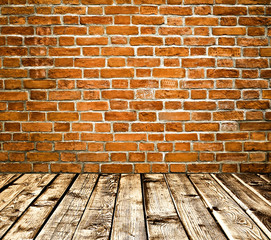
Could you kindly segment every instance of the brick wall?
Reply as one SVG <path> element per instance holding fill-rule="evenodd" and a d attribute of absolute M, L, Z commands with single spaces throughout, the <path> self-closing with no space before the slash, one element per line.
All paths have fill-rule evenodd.
<path fill-rule="evenodd" d="M 270 0 L 0 0 L 1 7 L 0 66 L 0 172 L 218 172 L 271 172 L 271 122 L 270 99 L 271 58 L 270 36 L 271 11 Z"/>

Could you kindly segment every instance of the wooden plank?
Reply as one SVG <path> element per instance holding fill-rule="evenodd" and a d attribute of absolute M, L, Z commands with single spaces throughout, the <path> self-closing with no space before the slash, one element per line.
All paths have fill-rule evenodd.
<path fill-rule="evenodd" d="M 36 201 L 32 204 L 15 224 L 11 229 L 11 230 L 7 232 L 3 239 L 33 239 L 36 235 L 54 207 L 65 192 L 75 175 L 76 174 L 62 174 L 57 177 L 54 181 Z"/>
<path fill-rule="evenodd" d="M 13 184 L 0 193 L 0 211 L 4 209 L 14 198 L 22 192 L 24 191 L 24 189 L 30 185 L 35 186 L 39 183 L 43 175 L 41 174 L 25 174 L 14 182 Z"/>
<path fill-rule="evenodd" d="M 143 185 L 145 202 L 147 222 L 147 228 L 149 239 L 181 239 L 183 240 L 188 238 L 182 225 L 175 209 L 169 192 L 163 174 L 146 174 L 143 178 Z"/>
<path fill-rule="evenodd" d="M 191 180 L 201 196 L 222 228 L 229 239 L 247 239 L 251 240 L 256 239 L 268 239 L 265 235 L 253 221 L 242 209 L 222 188 L 210 175 L 206 174 L 198 174 L 194 175 L 189 175 Z"/>
<path fill-rule="evenodd" d="M 271 175 L 269 174 L 259 174 L 259 176 L 268 182 L 271 183 Z"/>
<path fill-rule="evenodd" d="M 80 220 L 86 206 L 88 200 L 92 192 L 92 190 L 98 177 L 98 174 L 81 174 L 76 180 L 63 199 L 46 224 L 36 238 L 36 240 L 49 239 L 66 239 L 64 240 L 72 239 L 72 237 Z"/>
<path fill-rule="evenodd" d="M 261 195 L 259 196 L 262 197 L 267 200 L 271 205 L 271 182 L 267 182 L 267 181 L 256 174 L 235 174 L 233 175 L 239 179 L 239 181 L 240 181 L 248 187 L 257 193 Z"/>
<path fill-rule="evenodd" d="M 0 177 L 0 190 L 7 185 L 13 181 L 21 175 L 19 174 L 1 174 Z"/>
<path fill-rule="evenodd" d="M 271 238 L 271 206 L 265 201 L 257 194 L 253 191 L 252 191 L 236 178 L 234 176 L 227 174 L 218 174 L 215 176 L 214 174 L 213 176 L 229 194 L 247 213 L 258 225 L 269 238 Z"/>
<path fill-rule="evenodd" d="M 27 186 L 26 187 L 23 192 L 22 192 L 13 199 L 0 213 L 0 239 L 5 233 L 21 215 L 27 208 L 35 199 L 41 192 L 45 186 L 50 183 L 50 181 L 56 176 L 52 174 L 47 174 L 45 175 L 41 175 L 39 179 L 35 178 L 35 184 L 31 184 Z"/>
<path fill-rule="evenodd" d="M 186 230 L 188 234 L 191 239 L 204 240 L 212 240 L 214 239 L 225 240 L 227 239 L 205 206 L 200 197 L 194 188 L 192 184 L 185 174 L 166 174 L 166 179 L 177 209 L 180 217 Z"/>
<path fill-rule="evenodd" d="M 115 211 L 113 223 L 111 239 L 113 240 L 126 239 L 136 239 L 145 240 L 147 236 L 146 234 L 144 214 L 142 198 L 141 180 L 139 174 L 123 174 L 121 176 L 118 196 Z"/>
<path fill-rule="evenodd" d="M 107 239 L 109 238 L 112 220 L 114 209 L 115 204 L 115 200 L 117 193 L 120 175 L 110 175 L 101 175 L 88 203 L 84 213 L 75 233 L 73 239 Z"/>

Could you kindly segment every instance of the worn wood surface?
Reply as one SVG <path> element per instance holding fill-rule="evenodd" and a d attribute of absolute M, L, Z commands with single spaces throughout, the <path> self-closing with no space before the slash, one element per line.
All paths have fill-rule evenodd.
<path fill-rule="evenodd" d="M 258 225 L 269 238 L 271 238 L 271 206 L 265 201 L 256 193 L 248 188 L 241 182 L 233 176 L 228 174 L 220 174 L 214 177 L 218 179 L 222 186 L 247 213 Z"/>
<path fill-rule="evenodd" d="M 219 239 L 221 240 L 226 239 L 220 228 L 216 223 L 204 205 L 195 189 L 186 175 L 180 174 L 166 174 L 166 178 L 168 183 L 169 188 L 171 192 L 179 215 L 190 238 L 200 240 L 208 240 Z"/>
<path fill-rule="evenodd" d="M 26 187 L 23 192 L 15 197 L 5 208 L 0 211 L 0 239 L 5 233 L 22 214 L 32 203 L 41 192 L 44 188 L 55 176 L 54 174 L 45 174 L 47 175 L 43 175 L 38 179 L 36 178 L 37 181 L 36 184 L 31 184 Z"/>
<path fill-rule="evenodd" d="M 15 197 L 23 192 L 25 188 L 27 188 L 29 185 L 36 186 L 39 182 L 42 177 L 42 174 L 34 174 L 32 175 L 26 174 L 17 180 L 10 186 L 2 192 L 0 194 L 0 211 L 4 209 Z"/>
<path fill-rule="evenodd" d="M 148 233 L 149 239 L 182 239 L 184 240 L 188 238 L 184 229 L 177 214 L 175 209 L 171 198 L 163 175 L 161 174 L 152 175 L 150 174 L 145 174 L 143 180 L 144 192 L 146 208 L 146 212 L 148 229 Z"/>
<path fill-rule="evenodd" d="M 63 199 L 44 227 L 39 234 L 35 240 L 53 239 L 57 240 L 58 239 L 72 239 L 73 235 L 85 209 L 88 200 L 91 194 L 98 177 L 98 175 L 92 174 L 81 174 L 75 181 L 72 186 Z"/>
<path fill-rule="evenodd" d="M 263 178 L 259 176 L 256 174 L 234 174 L 235 178 L 236 177 L 241 181 L 248 187 L 248 186 L 252 189 L 259 194 L 260 197 L 262 197 L 270 202 L 271 202 L 271 182 L 267 181 Z"/>
<path fill-rule="evenodd" d="M 119 180 L 120 176 L 118 175 L 103 175 L 99 177 L 99 181 L 86 207 L 85 211 L 76 231 L 73 239 L 108 239 L 110 232 L 113 215 L 115 203 L 116 194 L 117 194 Z"/>
<path fill-rule="evenodd" d="M 128 239 L 138 239 L 145 240 L 147 236 L 146 235 L 144 219 L 144 214 L 142 198 L 141 183 L 140 175 L 129 174 L 125 174 L 121 176 L 118 196 L 117 199 L 114 217 L 112 229 L 112 233 L 111 240 Z"/>
<path fill-rule="evenodd" d="M 39 197 L 26 211 L 22 216 L 15 224 L 11 230 L 5 235 L 3 239 L 7 240 L 14 239 L 33 239 L 36 235 L 54 207 L 60 198 L 64 193 L 69 185 L 71 181 L 75 174 L 64 174 L 66 175 L 61 175 L 57 177 L 51 185 L 45 190 L 44 194 Z"/>
<path fill-rule="evenodd" d="M 17 240 L 35 239 L 37 240 L 108 239 L 112 240 L 123 239 L 155 240 L 159 239 L 220 240 L 235 240 L 271 239 L 271 210 L 270 189 L 271 181 L 269 175 L 255 174 L 195 174 L 191 175 L 179 174 L 121 174 L 59 174 L 0 174 L 0 239 Z"/>
<path fill-rule="evenodd" d="M 3 174 L 1 175 L 0 176 L 0 192 L 1 190 L 4 186 L 6 186 L 10 183 L 16 179 L 21 175 L 19 174 Z"/>
<path fill-rule="evenodd" d="M 219 223 L 226 234 L 232 239 L 251 239 L 249 240 L 258 239 L 268 239 L 265 235 L 249 216 L 245 213 L 241 207 L 228 195 L 222 188 L 210 175 L 206 174 L 200 175 L 191 175 L 190 178 L 204 200 L 216 219 Z"/>

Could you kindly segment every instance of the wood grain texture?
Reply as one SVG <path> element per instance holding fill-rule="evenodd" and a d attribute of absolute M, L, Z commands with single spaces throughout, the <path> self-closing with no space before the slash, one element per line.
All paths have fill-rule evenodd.
<path fill-rule="evenodd" d="M 234 174 L 238 179 L 248 186 L 265 199 L 271 204 L 271 182 L 267 182 L 266 180 L 255 174 Z"/>
<path fill-rule="evenodd" d="M 33 239 L 36 235 L 54 207 L 60 198 L 64 193 L 68 187 L 72 180 L 75 174 L 64 174 L 58 176 L 54 181 L 45 191 L 27 210 L 22 216 L 15 224 L 9 232 L 5 235 L 3 239 L 7 240 L 16 239 Z"/>
<path fill-rule="evenodd" d="M 46 174 L 41 176 L 39 179 L 35 178 L 36 181 L 35 184 L 31 184 L 29 185 L 8 204 L 5 208 L 0 211 L 0 239 L 5 233 L 21 215 L 27 208 L 35 199 L 41 192 L 47 184 L 51 183 L 49 182 L 56 176 L 53 174 Z"/>
<path fill-rule="evenodd" d="M 179 215 L 188 234 L 191 239 L 202 240 L 212 240 L 214 239 L 225 240 L 227 239 L 221 230 L 208 211 L 194 187 L 186 175 L 182 174 L 166 174 L 166 179 L 168 183 L 169 188 L 173 197 Z"/>
<path fill-rule="evenodd" d="M 86 207 L 85 211 L 74 235 L 73 239 L 79 239 L 77 240 L 86 239 L 108 239 L 110 232 L 112 220 L 118 186 L 120 175 L 101 175 L 97 184 Z"/>
<path fill-rule="evenodd" d="M 1 190 L 1 189 L 13 181 L 21 175 L 19 174 L 0 174 L 0 192 Z"/>
<path fill-rule="evenodd" d="M 72 238 L 77 226 L 78 225 L 92 191 L 98 177 L 98 174 L 81 174 L 75 181 L 63 199 L 46 224 L 38 235 L 36 240 L 53 239 L 59 240 L 63 239 L 67 240 Z"/>
<path fill-rule="evenodd" d="M 146 234 L 145 223 L 143 208 L 142 195 L 141 182 L 140 175 L 126 174 L 121 175 L 119 190 L 115 211 L 112 229 L 111 240 L 128 239 L 136 239 L 145 240 L 147 236 Z"/>
<path fill-rule="evenodd" d="M 236 178 L 232 175 L 226 174 L 217 174 L 214 178 L 218 179 L 223 187 L 230 195 L 247 213 L 258 225 L 264 232 L 271 239 L 271 205 L 267 204 L 267 202 L 262 199 L 259 195 L 252 191 Z"/>
<path fill-rule="evenodd" d="M 25 188 L 31 185 L 34 187 L 35 186 L 39 183 L 43 175 L 41 174 L 26 174 L 24 175 L 18 179 L 11 185 L 2 192 L 0 194 L 0 211 L 4 209 L 14 198 L 22 192 L 23 192 Z"/>
<path fill-rule="evenodd" d="M 234 200 L 230 197 L 214 179 L 208 174 L 198 174 L 196 175 L 190 175 L 190 178 L 207 205 L 218 222 L 230 240 L 231 239 L 251 239 L 249 240 L 258 239 L 268 239 L 265 235 L 253 221 Z"/>
<path fill-rule="evenodd" d="M 270 183 L 271 181 L 271 175 L 269 174 L 270 175 L 266 174 L 258 174 L 259 176 L 265 180 Z"/>
<path fill-rule="evenodd" d="M 143 178 L 144 195 L 146 207 L 146 213 L 149 239 L 182 239 L 184 240 L 188 238 L 182 225 L 175 209 L 172 201 L 163 175 L 159 174 L 151 175 L 153 174 L 146 174 Z"/>

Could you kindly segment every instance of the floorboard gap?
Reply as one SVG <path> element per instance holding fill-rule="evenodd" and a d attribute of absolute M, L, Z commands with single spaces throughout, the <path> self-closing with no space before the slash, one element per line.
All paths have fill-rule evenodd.
<path fill-rule="evenodd" d="M 148 228 L 147 220 L 146 211 L 145 195 L 143 180 L 143 174 L 140 174 L 141 185 L 142 199 L 143 208 L 144 222 L 146 233 L 146 239 L 149 239 Z"/>
<path fill-rule="evenodd" d="M 183 222 L 182 221 L 178 210 L 174 199 L 172 195 L 172 193 L 169 186 L 167 179 L 165 176 L 165 174 L 163 174 L 164 179 L 167 186 L 167 188 L 169 192 L 174 207 L 180 222 L 183 227 L 184 230 L 189 240 L 193 240 L 189 235 L 189 234 Z"/>
<path fill-rule="evenodd" d="M 93 193 L 98 183 L 100 176 L 100 174 L 99 174 L 93 187 L 89 197 L 85 205 L 84 211 L 82 213 L 77 225 L 73 234 L 71 238 L 72 240 L 77 230 L 83 216 L 86 210 L 86 206 L 87 207 Z"/>
<path fill-rule="evenodd" d="M 0 189 L 0 194 L 2 192 L 10 186 L 17 180 L 24 175 L 22 174 L 20 174 L 20 175 L 16 177 L 1 188 Z"/>
<path fill-rule="evenodd" d="M 57 208 L 60 203 L 63 199 L 73 184 L 77 178 L 78 178 L 79 174 L 76 174 L 73 178 L 69 185 L 68 186 L 65 191 L 62 195 L 58 200 L 54 207 L 49 214 L 45 221 L 44 221 L 39 229 L 33 238 L 33 240 L 38 236 L 40 232 L 46 224 L 48 220 L 49 220 L 51 216 Z M 46 188 L 49 186 L 48 184 Z"/>
<path fill-rule="evenodd" d="M 0 239 L 0 240 L 4 238 L 5 236 L 12 228 L 19 220 L 29 208 L 46 190 L 53 182 L 57 177 L 59 175 L 56 175 L 42 190 L 33 200 L 28 206 L 21 214 L 13 223 L 3 235 Z M 20 175 L 17 179 L 22 176 L 24 175 Z"/>
<path fill-rule="evenodd" d="M 112 215 L 111 226 L 109 233 L 109 235 L 108 239 L 110 240 L 111 238 L 113 227 L 114 218 L 115 214 L 117 201 L 119 193 L 120 184 L 121 174 L 120 175 L 120 176 L 118 180 L 118 184 L 116 194 L 114 205 L 113 211 Z"/>

